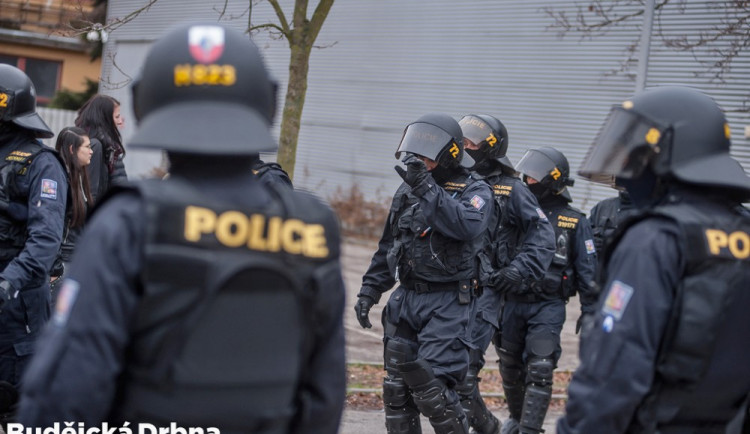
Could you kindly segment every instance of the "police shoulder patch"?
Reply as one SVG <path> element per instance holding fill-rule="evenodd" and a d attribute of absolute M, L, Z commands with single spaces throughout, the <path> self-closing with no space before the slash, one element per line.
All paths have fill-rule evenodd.
<path fill-rule="evenodd" d="M 41 197 L 49 199 L 57 199 L 57 181 L 49 179 L 42 179 L 41 186 Z"/>
<path fill-rule="evenodd" d="M 541 220 L 545 220 L 544 221 L 548 220 L 547 216 L 546 215 L 540 208 L 536 208 L 536 211 Z"/>
<path fill-rule="evenodd" d="M 476 195 L 471 198 L 470 202 L 475 209 L 481 210 L 485 204 L 485 202 L 482 198 L 477 195 Z"/>
<path fill-rule="evenodd" d="M 587 253 L 587 254 L 591 254 L 595 253 L 596 249 L 595 250 L 595 245 L 592 239 L 588 239 L 586 240 L 585 241 L 585 245 Z"/>
<path fill-rule="evenodd" d="M 65 279 L 62 284 L 59 294 L 56 301 L 55 310 L 52 319 L 53 323 L 58 326 L 62 326 L 67 322 L 70 312 L 78 294 L 80 286 L 78 282 L 70 279 Z"/>
<path fill-rule="evenodd" d="M 602 312 L 604 316 L 608 315 L 614 317 L 615 320 L 620 320 L 624 313 L 635 290 L 630 286 L 618 280 L 616 280 L 611 283 L 605 300 L 602 307 Z"/>

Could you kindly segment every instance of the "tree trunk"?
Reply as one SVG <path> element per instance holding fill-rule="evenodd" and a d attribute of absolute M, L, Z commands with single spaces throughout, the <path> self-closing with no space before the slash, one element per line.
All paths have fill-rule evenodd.
<path fill-rule="evenodd" d="M 307 88 L 307 78 L 311 48 L 310 44 L 303 42 L 290 43 L 291 54 L 290 59 L 288 84 L 280 129 L 279 146 L 277 161 L 288 173 L 290 177 L 294 177 L 297 146 L 301 120 Z"/>

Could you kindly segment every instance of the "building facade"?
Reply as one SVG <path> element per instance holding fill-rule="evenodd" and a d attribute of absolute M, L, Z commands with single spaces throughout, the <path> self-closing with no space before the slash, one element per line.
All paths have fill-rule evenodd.
<path fill-rule="evenodd" d="M 57 91 L 64 89 L 77 92 L 85 90 L 85 78 L 97 81 L 101 70 L 101 59 L 92 60 L 89 52 L 91 45 L 79 36 L 74 27 L 76 23 L 82 24 L 89 19 L 93 8 L 92 0 L 75 1 L 63 0 L 1 0 L 0 5 L 0 63 L 11 64 L 25 71 L 34 82 L 40 106 L 45 106 L 53 97 Z"/>
<path fill-rule="evenodd" d="M 401 180 L 392 167 L 399 162 L 393 156 L 405 125 L 427 112 L 445 112 L 457 118 L 469 113 L 488 113 L 501 119 L 509 130 L 509 157 L 515 164 L 529 147 L 554 146 L 566 154 L 574 174 L 611 107 L 634 93 L 637 64 L 627 61 L 641 34 L 642 19 L 628 20 L 590 38 L 558 34 L 552 14 L 562 12 L 573 19 L 580 3 L 574 0 L 423 0 L 339 0 L 333 5 L 312 53 L 294 180 L 296 186 L 315 192 L 325 199 L 337 191 L 357 185 L 370 199 L 389 198 Z M 668 40 L 682 36 L 697 37 L 726 21 L 726 12 L 711 0 L 671 3 L 656 13 L 645 87 L 669 84 L 691 85 L 711 95 L 726 110 L 732 132 L 733 154 L 748 171 L 750 167 L 750 140 L 744 131 L 750 130 L 750 52 L 740 52 L 723 80 L 712 79 L 708 65 L 712 59 L 710 50 L 680 52 L 666 47 Z M 248 1 L 233 0 L 161 0 L 112 33 L 105 49 L 102 76 L 115 86 L 103 89 L 123 102 L 126 115 L 130 115 L 128 81 L 137 76 L 149 44 L 170 25 L 187 20 L 221 21 L 243 30 L 248 26 Z M 253 35 L 280 85 L 279 103 L 283 103 L 289 57 L 288 44 L 266 32 Z M 600 199 L 616 195 L 614 190 L 579 179 L 571 190 L 575 205 L 586 212 Z M 162 161 L 160 155 L 129 152 L 125 162 L 132 176 L 145 176 Z M 108 19 L 126 16 L 144 5 L 144 0 L 109 0 Z M 252 8 L 252 23 L 276 22 L 271 8 L 263 1 Z M 637 12 L 635 3 L 611 14 Z M 290 16 L 292 0 L 280 2 Z M 133 131 L 134 122 L 129 122 L 124 141 Z"/>

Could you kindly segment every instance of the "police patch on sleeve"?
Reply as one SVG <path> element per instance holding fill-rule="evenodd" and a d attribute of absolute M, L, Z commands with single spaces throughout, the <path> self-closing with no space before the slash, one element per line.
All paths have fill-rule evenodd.
<path fill-rule="evenodd" d="M 592 239 L 588 239 L 586 240 L 585 241 L 585 245 L 587 253 L 587 254 L 591 254 L 595 253 L 596 249 L 595 250 L 595 245 Z"/>
<path fill-rule="evenodd" d="M 62 326 L 67 322 L 70 312 L 79 292 L 79 283 L 70 279 L 65 279 L 62 284 L 58 295 L 52 320 L 55 325 Z"/>
<path fill-rule="evenodd" d="M 41 197 L 49 199 L 57 199 L 57 181 L 49 179 L 42 179 L 41 186 Z"/>
<path fill-rule="evenodd" d="M 540 208 L 536 208 L 536 211 L 541 220 L 547 220 L 547 218 L 545 214 Z"/>
<path fill-rule="evenodd" d="M 620 320 L 635 290 L 631 287 L 618 280 L 614 280 L 610 285 L 609 290 L 602 308 L 602 312 L 604 316 L 610 315 L 616 320 Z"/>
<path fill-rule="evenodd" d="M 475 209 L 481 210 L 485 204 L 485 202 L 482 198 L 477 195 L 476 195 L 471 198 L 470 202 Z"/>

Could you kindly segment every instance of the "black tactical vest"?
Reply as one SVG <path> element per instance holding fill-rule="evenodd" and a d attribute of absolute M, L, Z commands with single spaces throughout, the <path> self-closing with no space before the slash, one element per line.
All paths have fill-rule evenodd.
<path fill-rule="evenodd" d="M 427 224 L 421 209 L 418 205 L 419 199 L 410 193 L 411 188 L 403 184 L 396 193 L 390 212 L 390 227 L 395 241 L 387 254 L 387 261 L 390 269 L 401 281 L 420 280 L 431 282 L 455 282 L 475 279 L 477 272 L 477 254 L 483 245 L 484 239 L 480 237 L 470 241 L 458 240 L 444 235 L 434 230 Z M 467 187 L 477 181 L 469 176 L 462 175 L 453 178 L 441 186 L 454 197 L 460 198 Z"/>
<path fill-rule="evenodd" d="M 750 340 L 747 318 L 750 284 L 750 219 L 720 208 L 703 209 L 679 203 L 655 208 L 643 217 L 627 221 L 622 231 L 643 218 L 656 216 L 669 219 L 677 223 L 681 233 L 681 251 L 685 259 L 685 272 L 676 290 L 673 308 L 658 354 L 654 385 L 638 410 L 632 432 L 654 432 L 671 427 L 667 432 L 687 432 L 685 426 L 697 428 L 702 421 L 700 432 L 724 432 L 724 425 L 739 409 L 716 402 L 724 402 L 739 393 L 733 404 L 738 406 L 747 390 L 742 394 L 742 388 L 748 386 L 745 365 L 740 368 L 743 373 L 737 377 L 737 390 L 721 389 L 711 382 L 710 367 L 737 365 L 737 361 L 732 362 L 732 354 L 738 350 L 745 351 Z M 731 348 L 716 348 L 718 336 L 731 336 Z"/>
<path fill-rule="evenodd" d="M 533 283 L 535 293 L 545 299 L 556 299 L 561 298 L 566 299 L 575 295 L 577 286 L 576 276 L 573 270 L 574 252 L 576 240 L 576 235 L 579 224 L 588 224 L 584 213 L 570 206 L 543 209 L 553 227 L 555 233 L 556 247 L 552 262 L 541 281 Z M 585 252 L 577 252 L 581 255 Z"/>
<path fill-rule="evenodd" d="M 179 179 L 172 178 L 164 181 L 146 182 L 136 185 L 146 204 L 147 241 L 144 247 L 145 265 L 142 275 L 142 296 L 133 322 L 126 366 L 114 412 L 115 421 L 147 422 L 163 426 L 178 420 L 181 426 L 218 427 L 223 434 L 244 432 L 287 433 L 302 405 L 296 388 L 303 379 L 312 340 L 317 332 L 314 320 L 316 309 L 315 292 L 323 263 L 338 255 L 338 239 L 332 235 L 322 212 L 307 197 L 279 189 L 272 204 L 266 207 L 244 208 L 215 197 L 204 196 Z"/>
<path fill-rule="evenodd" d="M 0 262 L 6 262 L 17 256 L 23 248 L 26 240 L 27 220 L 16 220 L 7 213 L 9 202 L 18 202 L 26 206 L 28 200 L 29 192 L 20 190 L 16 179 L 27 175 L 31 164 L 35 156 L 46 149 L 39 143 L 27 140 L 14 145 L 9 145 L 2 153 L 0 161 Z"/>
<path fill-rule="evenodd" d="M 520 250 L 521 240 L 524 234 L 509 223 L 509 214 L 507 210 L 515 182 L 522 182 L 517 179 L 503 174 L 501 170 L 497 170 L 483 178 L 489 184 L 493 191 L 495 212 L 488 226 L 488 231 L 483 248 L 478 255 L 479 263 L 479 286 L 490 286 L 489 280 L 492 272 L 508 265 L 516 257 Z"/>

